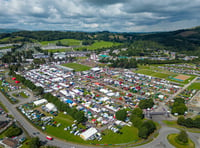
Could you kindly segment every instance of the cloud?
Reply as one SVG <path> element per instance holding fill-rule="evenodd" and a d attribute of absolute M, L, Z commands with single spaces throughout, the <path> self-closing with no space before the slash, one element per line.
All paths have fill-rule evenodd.
<path fill-rule="evenodd" d="M 200 9 L 200 0 L 164 0 L 166 1 L 158 0 L 89 0 L 41 0 L 0 0 L 1 5 L 0 10 L 0 23 L 1 27 L 8 28 L 15 28 L 33 30 L 69 30 L 92 31 L 100 31 L 105 30 L 114 31 L 125 32 L 132 31 L 130 32 L 157 31 L 165 31 L 178 29 L 187 28 L 195 26 L 200 25 L 200 15 L 199 17 Z"/>

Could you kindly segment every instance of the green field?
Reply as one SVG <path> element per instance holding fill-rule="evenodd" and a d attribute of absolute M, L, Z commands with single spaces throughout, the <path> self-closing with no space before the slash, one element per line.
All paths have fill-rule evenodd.
<path fill-rule="evenodd" d="M 134 72 L 139 73 L 152 76 L 154 77 L 163 78 L 167 78 L 171 75 L 164 73 L 154 72 L 153 70 L 147 69 L 140 69 Z"/>
<path fill-rule="evenodd" d="M 104 136 L 102 136 L 102 140 L 100 141 L 95 140 L 91 141 L 85 141 L 79 136 L 75 136 L 68 131 L 64 131 L 64 128 L 73 124 L 73 120 L 70 116 L 61 114 L 53 119 L 58 123 L 61 123 L 61 126 L 59 127 L 47 126 L 45 133 L 51 136 L 66 140 L 67 141 L 79 143 L 86 144 L 92 144 L 90 143 L 97 144 L 115 144 L 132 142 L 136 142 L 140 140 L 141 139 L 137 136 L 138 134 L 138 129 L 133 127 L 130 127 L 126 126 L 121 129 L 122 134 L 115 133 L 110 130 L 106 130 L 102 133 L 104 133 Z"/>
<path fill-rule="evenodd" d="M 167 138 L 170 144 L 171 144 L 177 148 L 195 148 L 195 145 L 194 143 L 190 138 L 189 141 L 187 144 L 183 144 L 179 142 L 176 138 L 176 136 L 179 134 L 171 134 L 167 136 Z"/>
<path fill-rule="evenodd" d="M 28 98 L 28 97 L 24 92 L 20 92 L 19 95 L 24 98 Z"/>
<path fill-rule="evenodd" d="M 94 50 L 102 48 L 108 48 L 113 46 L 117 46 L 121 44 L 119 43 L 114 42 L 102 41 L 97 41 L 91 45 L 87 46 L 79 47 L 80 48 L 75 48 L 76 50 L 80 49 L 79 50 L 83 49 Z"/>
<path fill-rule="evenodd" d="M 187 88 L 190 89 L 196 89 L 200 90 L 200 83 L 193 83 Z"/>
<path fill-rule="evenodd" d="M 7 46 L 5 47 L 0 47 L 0 50 L 11 48 L 14 46 Z"/>
<path fill-rule="evenodd" d="M 134 72 L 147 75 L 151 76 L 165 79 L 169 81 L 171 81 L 182 84 L 187 84 L 197 76 L 192 75 L 188 75 L 190 76 L 190 78 L 184 81 L 180 81 L 169 78 L 170 77 L 177 77 L 175 76 L 180 75 L 182 74 L 175 73 L 165 70 L 159 69 L 156 65 L 142 66 L 140 64 L 138 70 L 134 71 Z"/>
<path fill-rule="evenodd" d="M 76 71 L 85 71 L 90 70 L 91 67 L 88 66 L 75 63 L 65 63 L 67 64 L 62 64 L 62 66 L 68 67 L 74 69 Z"/>
<path fill-rule="evenodd" d="M 65 49 L 61 48 L 63 49 L 48 49 L 48 52 L 54 52 L 52 53 L 61 52 L 73 51 L 70 49 Z"/>
<path fill-rule="evenodd" d="M 70 39 L 63 39 L 59 40 L 49 41 L 43 41 L 39 43 L 44 46 L 45 46 L 49 44 L 55 44 L 59 42 L 57 41 L 59 41 L 64 45 L 73 46 L 77 46 L 82 45 L 82 42 L 80 40 Z"/>

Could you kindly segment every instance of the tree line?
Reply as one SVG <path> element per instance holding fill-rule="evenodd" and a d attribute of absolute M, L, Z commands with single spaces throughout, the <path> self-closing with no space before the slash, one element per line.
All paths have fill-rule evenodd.
<path fill-rule="evenodd" d="M 186 119 L 182 116 L 178 118 L 177 123 L 177 124 L 190 128 L 200 128 L 200 117 L 194 118 L 196 119 L 188 118 Z"/>
<path fill-rule="evenodd" d="M 70 106 L 66 103 L 65 103 L 58 98 L 54 96 L 50 93 L 47 93 L 43 95 L 44 98 L 48 100 L 48 102 L 50 102 L 54 104 L 57 108 L 59 111 L 63 112 L 67 112 L 67 114 L 68 114 L 74 118 L 79 123 L 87 121 L 87 119 L 84 114 L 84 112 L 80 111 L 75 108 L 71 107 L 73 108 L 69 107 Z"/>
<path fill-rule="evenodd" d="M 13 75 L 11 76 L 16 77 L 16 79 L 22 83 L 24 85 L 30 89 L 34 92 L 37 94 L 35 95 L 42 95 L 44 91 L 44 89 L 40 86 L 36 86 L 32 81 L 28 80 L 24 77 L 15 73 L 14 71 L 10 70 L 9 73 L 9 75 Z"/>

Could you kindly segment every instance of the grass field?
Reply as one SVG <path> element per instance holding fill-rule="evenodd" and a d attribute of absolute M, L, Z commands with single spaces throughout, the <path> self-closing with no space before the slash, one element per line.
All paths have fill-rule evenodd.
<path fill-rule="evenodd" d="M 0 47 L 0 50 L 11 48 L 14 46 L 7 46 L 5 47 Z"/>
<path fill-rule="evenodd" d="M 138 134 L 138 129 L 133 127 L 123 127 L 121 130 L 122 134 L 118 134 L 113 132 L 110 130 L 105 130 L 104 133 L 106 135 L 102 136 L 102 141 L 92 140 L 94 141 L 85 141 L 78 136 L 75 136 L 68 131 L 64 131 L 64 128 L 73 124 L 73 120 L 70 116 L 66 115 L 60 115 L 56 117 L 55 118 L 54 120 L 58 122 L 56 123 L 61 123 L 61 125 L 62 126 L 58 127 L 47 126 L 46 133 L 54 137 L 57 137 L 61 139 L 65 139 L 67 141 L 79 143 L 86 144 L 92 144 L 90 143 L 97 144 L 115 144 L 133 142 L 131 141 L 136 142 L 140 140 L 141 139 L 137 136 Z"/>
<path fill-rule="evenodd" d="M 196 89 L 200 90 L 200 83 L 193 83 L 187 88 L 190 89 Z"/>
<path fill-rule="evenodd" d="M 49 44 L 55 44 L 59 42 L 57 41 L 60 41 L 63 45 L 74 46 L 82 45 L 82 42 L 80 40 L 70 39 L 62 39 L 60 40 L 48 41 L 43 41 L 39 43 L 44 46 L 45 46 Z"/>
<path fill-rule="evenodd" d="M 94 50 L 102 48 L 108 48 L 113 46 L 117 46 L 121 44 L 119 43 L 114 42 L 102 41 L 97 41 L 91 45 L 87 46 L 79 47 L 80 48 L 75 48 L 76 50 L 80 49 L 78 50 L 85 49 L 85 48 L 89 50 Z"/>
<path fill-rule="evenodd" d="M 62 66 L 69 67 L 75 70 L 76 71 L 85 71 L 90 70 L 91 67 L 79 64 L 75 63 L 65 63 L 67 64 L 62 64 Z"/>
<path fill-rule="evenodd" d="M 164 73 L 154 72 L 153 70 L 147 69 L 140 69 L 134 72 L 139 73 L 152 76 L 154 77 L 163 78 L 167 78 L 171 75 Z"/>
<path fill-rule="evenodd" d="M 182 84 L 187 84 L 197 76 L 189 75 L 187 75 L 191 77 L 190 78 L 184 81 L 180 81 L 169 78 L 169 76 L 172 77 L 176 77 L 176 76 L 181 74 L 171 72 L 169 71 L 160 69 L 156 66 L 155 65 L 143 66 L 140 65 L 138 69 L 139 70 L 134 71 L 134 72 L 147 75 L 151 76 L 165 79 L 169 81 L 171 81 Z"/>
<path fill-rule="evenodd" d="M 189 141 L 187 144 L 183 144 L 179 142 L 176 138 L 176 136 L 179 134 L 171 134 L 167 136 L 167 138 L 170 144 L 171 144 L 177 148 L 195 148 L 195 145 L 194 143 L 190 138 Z"/>
<path fill-rule="evenodd" d="M 72 51 L 71 49 L 65 49 L 61 48 L 63 49 L 48 49 L 48 52 L 53 52 L 53 53 L 57 52 L 61 52 Z"/>
<path fill-rule="evenodd" d="M 21 92 L 19 93 L 21 97 L 26 98 L 28 98 L 28 96 L 23 92 Z"/>

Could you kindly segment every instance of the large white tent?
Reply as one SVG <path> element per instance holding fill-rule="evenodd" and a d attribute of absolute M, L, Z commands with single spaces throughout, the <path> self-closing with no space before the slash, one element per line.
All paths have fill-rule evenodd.
<path fill-rule="evenodd" d="M 80 135 L 81 138 L 85 140 L 87 140 L 98 132 L 96 128 L 92 127 L 82 133 Z"/>

